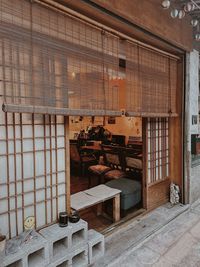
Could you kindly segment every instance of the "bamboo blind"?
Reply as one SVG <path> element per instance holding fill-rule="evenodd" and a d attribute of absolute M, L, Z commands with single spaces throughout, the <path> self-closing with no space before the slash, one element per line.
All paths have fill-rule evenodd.
<path fill-rule="evenodd" d="M 147 146 L 148 156 L 147 162 L 148 160 L 148 176 L 147 180 L 149 185 L 159 181 L 164 180 L 169 176 L 169 131 L 168 118 L 149 118 L 148 121 L 147 134 L 148 142 Z"/>
<path fill-rule="evenodd" d="M 1 112 L 0 117 L 0 209 L 0 224 L 1 232 L 5 234 L 10 238 L 19 234 L 23 231 L 24 219 L 30 216 L 34 216 L 36 229 L 57 221 L 58 213 L 66 209 L 65 172 L 65 152 L 64 121 L 63 117 L 58 116 L 40 115 L 15 113 L 11 114 Z"/>
<path fill-rule="evenodd" d="M 20 113 L 20 106 L 48 107 L 64 109 L 67 115 L 120 115 L 120 109 L 124 107 L 130 115 L 158 114 L 156 115 L 176 113 L 177 67 L 177 61 L 163 54 L 129 41 L 123 41 L 123 45 L 120 49 L 121 40 L 117 36 L 69 15 L 51 9 L 29 0 L 0 0 L 0 81 L 0 93 L 4 96 L 4 104 L 17 105 Z M 119 71 L 119 59 L 122 54 L 126 62 L 126 71 Z"/>
<path fill-rule="evenodd" d="M 126 72 L 127 94 L 127 110 L 131 112 L 138 112 L 142 114 L 144 113 L 149 114 L 153 113 L 158 115 L 164 113 L 162 114 L 167 114 L 176 113 L 176 105 L 177 83 L 177 60 L 157 52 L 141 46 L 127 42 L 126 55 L 127 61 Z"/>

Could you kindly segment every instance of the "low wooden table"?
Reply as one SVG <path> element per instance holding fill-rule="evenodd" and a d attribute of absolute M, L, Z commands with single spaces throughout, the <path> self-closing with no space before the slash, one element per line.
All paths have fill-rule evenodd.
<path fill-rule="evenodd" d="M 76 193 L 76 194 L 71 195 L 71 205 L 72 209 L 79 210 L 80 210 L 99 204 L 99 214 L 101 211 L 101 204 L 107 200 L 112 199 L 113 199 L 113 218 L 114 222 L 116 222 L 120 220 L 120 195 L 121 191 L 120 190 L 111 188 L 105 185 L 99 185 L 90 189 Z"/>

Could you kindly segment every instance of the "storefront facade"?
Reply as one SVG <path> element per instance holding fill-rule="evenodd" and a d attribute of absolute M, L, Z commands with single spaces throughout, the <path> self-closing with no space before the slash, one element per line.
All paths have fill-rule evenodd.
<path fill-rule="evenodd" d="M 0 160 L 2 169 L 0 187 L 2 191 L 0 200 L 1 204 L 0 218 L 6 228 L 2 230 L 11 237 L 23 231 L 23 222 L 26 217 L 33 215 L 37 229 L 56 221 L 59 211 L 65 209 L 70 210 L 69 133 L 69 116 L 113 116 L 120 117 L 122 113 L 129 117 L 138 116 L 142 118 L 143 138 L 143 205 L 145 209 L 150 210 L 169 201 L 169 186 L 171 182 L 178 184 L 181 190 L 182 202 L 186 201 L 186 188 L 184 178 L 183 150 L 184 136 L 184 94 L 185 52 L 191 50 L 191 30 L 182 20 L 176 24 L 163 14 L 163 21 L 159 21 L 160 14 L 159 3 L 144 1 L 139 5 L 134 1 L 128 1 L 127 6 L 121 1 L 70 1 L 30 1 L 23 0 L 6 2 L 2 0 L 0 33 L 2 38 L 1 45 L 1 90 L 3 111 L 1 113 L 1 145 Z M 181 28 L 185 27 L 184 35 Z M 28 161 L 31 167 L 26 167 Z"/>

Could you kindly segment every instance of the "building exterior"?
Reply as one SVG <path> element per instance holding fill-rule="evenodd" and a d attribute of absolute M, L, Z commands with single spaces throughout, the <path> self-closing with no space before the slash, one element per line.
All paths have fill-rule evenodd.
<path fill-rule="evenodd" d="M 1 170 L 0 183 L 0 225 L 5 225 L 0 230 L 11 237 L 23 231 L 23 222 L 26 217 L 34 215 L 36 222 L 36 229 L 57 221 L 58 212 L 64 209 L 70 210 L 69 134 L 69 115 L 88 116 L 120 116 L 123 110 L 129 117 L 138 116 L 142 118 L 143 134 L 143 207 L 149 211 L 169 200 L 169 186 L 171 182 L 178 184 L 181 190 L 181 199 L 183 203 L 192 202 L 199 197 L 198 176 L 199 166 L 191 168 L 190 132 L 198 134 L 198 126 L 191 125 L 192 115 L 198 115 L 196 96 L 198 89 L 198 52 L 192 52 L 192 32 L 187 20 L 173 21 L 160 7 L 160 2 L 156 0 L 151 1 L 121 0 L 70 1 L 66 0 L 53 1 L 49 0 L 40 1 L 16 0 L 11 1 L 1 0 L 0 28 L 1 42 L 1 103 L 4 109 L 0 114 L 0 143 L 0 166 Z"/>

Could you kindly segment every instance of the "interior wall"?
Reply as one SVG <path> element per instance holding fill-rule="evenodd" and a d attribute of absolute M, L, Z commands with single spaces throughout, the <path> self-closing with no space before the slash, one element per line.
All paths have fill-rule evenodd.
<path fill-rule="evenodd" d="M 77 117 L 70 117 L 70 127 L 69 125 L 70 133 L 70 139 L 74 139 L 74 133 L 75 135 L 81 131 L 79 130 L 86 130 L 88 126 L 92 126 L 91 125 L 95 126 L 99 125 L 103 125 L 104 128 L 111 132 L 111 134 L 121 135 L 125 135 L 126 137 L 126 143 L 128 140 L 128 136 L 142 137 L 142 119 L 138 117 L 116 117 L 115 120 L 115 124 L 109 124 L 108 121 L 108 117 L 105 117 L 105 121 L 103 117 L 95 117 L 94 122 L 92 125 L 91 117 L 83 117 L 81 121 L 79 119 L 81 118 Z"/>

